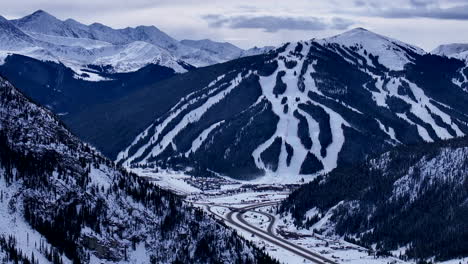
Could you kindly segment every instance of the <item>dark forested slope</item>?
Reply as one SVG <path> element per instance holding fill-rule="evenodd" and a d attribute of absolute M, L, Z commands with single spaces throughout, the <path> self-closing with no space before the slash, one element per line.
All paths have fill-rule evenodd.
<path fill-rule="evenodd" d="M 59 263 L 71 261 L 75 263 L 101 262 L 105 260 L 114 262 L 133 261 L 150 263 L 272 263 L 270 258 L 222 224 L 213 220 L 200 210 L 190 207 L 179 197 L 167 191 L 162 190 L 145 180 L 124 170 L 72 135 L 52 113 L 27 99 L 7 81 L 0 76 L 0 258 L 13 261 L 19 260 L 25 263 Z"/>
<path fill-rule="evenodd" d="M 429 258 L 435 256 L 437 260 L 444 260 L 468 255 L 468 137 L 408 147 L 400 147 L 355 166 L 338 168 L 327 175 L 318 178 L 292 193 L 281 205 L 281 213 L 291 213 L 297 225 L 321 232 L 331 232 L 353 239 L 366 246 L 375 245 L 377 250 L 384 252 L 406 247 L 405 256 L 412 258 Z"/>

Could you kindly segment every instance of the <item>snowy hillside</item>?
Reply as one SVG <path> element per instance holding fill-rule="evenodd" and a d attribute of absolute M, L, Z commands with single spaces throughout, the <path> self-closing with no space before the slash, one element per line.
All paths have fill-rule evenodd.
<path fill-rule="evenodd" d="M 78 72 L 88 65 L 112 66 L 116 72 L 126 72 L 135 71 L 151 63 L 171 68 L 180 73 L 185 72 L 193 65 L 199 67 L 223 62 L 240 57 L 243 50 L 228 43 L 219 43 L 208 40 L 196 41 L 186 40 L 179 42 L 157 28 L 153 26 L 140 26 L 133 28 L 114 29 L 98 23 L 87 25 L 82 24 L 72 19 L 62 21 L 42 10 L 38 10 L 32 14 L 19 19 L 9 21 L 0 16 L 0 62 L 10 53 L 20 54 L 42 60 L 59 61 Z"/>
<path fill-rule="evenodd" d="M 239 57 L 244 57 L 258 55 L 267 53 L 275 49 L 275 47 L 271 46 L 266 46 L 262 47 L 255 47 L 242 51 Z"/>
<path fill-rule="evenodd" d="M 293 193 L 282 203 L 281 213 L 292 216 L 297 226 L 326 235 L 338 235 L 377 251 L 382 255 L 391 254 L 412 260 L 431 259 L 436 262 L 453 259 L 453 263 L 464 263 L 459 258 L 468 256 L 468 208 L 467 204 L 468 194 L 468 137 L 447 141 L 407 147 L 400 147 L 355 166 L 338 168 L 329 174 L 305 185 Z"/>
<path fill-rule="evenodd" d="M 121 31 L 95 25 L 87 26 L 73 20 L 62 21 L 43 11 L 40 10 L 23 18 L 11 21 L 1 20 L 4 40 L 0 40 L 0 56 L 2 60 L 11 53 L 19 54 L 46 61 L 60 62 L 72 69 L 78 74 L 89 65 L 112 66 L 115 72 L 130 72 L 135 71 L 151 63 L 170 68 L 179 73 L 187 71 L 185 64 L 164 48 L 151 43 L 157 42 L 168 46 L 171 38 L 155 28 L 149 27 L 138 27 L 134 29 L 126 29 Z"/>
<path fill-rule="evenodd" d="M 248 58 L 227 64 L 224 72 L 216 77 L 205 77 L 204 72 L 197 72 L 197 76 L 203 76 L 207 82 L 189 85 L 190 91 L 180 97 L 171 98 L 175 103 L 168 108 L 159 108 L 156 120 L 139 134 L 127 148 L 119 154 L 117 160 L 127 166 L 170 166 L 174 164 L 195 168 L 191 173 L 199 173 L 204 170 L 234 177 L 250 179 L 265 175 L 260 181 L 275 182 L 295 182 L 303 178 L 310 179 L 318 173 L 330 171 L 340 164 L 350 164 L 363 159 L 367 154 L 377 153 L 396 145 L 435 141 L 462 136 L 468 133 L 468 94 L 465 87 L 467 82 L 463 71 L 466 67 L 465 62 L 424 53 L 421 49 L 379 35 L 363 29 L 355 29 L 332 38 L 287 44 L 271 53 L 258 57 Z"/>
<path fill-rule="evenodd" d="M 20 29 L 25 32 L 29 32 L 40 33 L 46 35 L 77 38 L 90 38 L 90 36 L 86 34 L 85 26 L 77 23 L 70 23 L 62 21 L 42 10 L 39 10 L 27 16 L 20 19 L 10 20 L 14 25 Z"/>
<path fill-rule="evenodd" d="M 457 58 L 467 60 L 468 58 L 468 44 L 455 43 L 453 44 L 447 44 L 439 46 L 430 53 L 434 54 L 444 56 Z"/>
<path fill-rule="evenodd" d="M 5 262 L 38 263 L 246 263 L 273 263 L 266 255 L 239 237 L 225 226 L 215 221 L 200 210 L 192 208 L 175 195 L 156 187 L 148 181 L 118 167 L 87 145 L 81 142 L 63 127 L 62 123 L 47 110 L 31 102 L 4 79 L 0 78 L 0 258 Z"/>
<path fill-rule="evenodd" d="M 147 65 L 137 71 L 128 73 L 115 73 L 112 67 L 89 66 L 85 69 L 75 68 L 75 72 L 60 63 L 56 62 L 38 60 L 20 55 L 14 54 L 7 57 L 0 66 L 0 75 L 6 76 L 11 83 L 18 89 L 40 104 L 45 106 L 50 110 L 63 118 L 77 113 L 94 105 L 112 101 L 142 89 L 146 86 L 168 78 L 177 74 L 172 69 L 154 64 Z M 102 59 L 120 61 L 115 66 L 122 67 L 127 67 L 129 62 L 132 58 L 121 58 L 107 57 Z M 134 48 L 143 48 L 147 45 L 142 42 L 143 46 Z"/>
<path fill-rule="evenodd" d="M 349 48 L 360 55 L 365 58 L 368 64 L 372 66 L 372 58 L 367 53 L 371 54 L 378 57 L 378 62 L 391 70 L 403 70 L 405 65 L 411 61 L 411 52 L 416 53 L 420 55 L 425 53 L 424 50 L 390 38 L 374 33 L 362 28 L 356 28 L 342 34 L 319 41 L 317 42 L 325 44 L 335 43 Z"/>
<path fill-rule="evenodd" d="M 149 64 L 154 64 L 164 66 L 173 69 L 177 72 L 185 72 L 184 64 L 181 63 L 167 51 L 161 48 L 142 41 L 136 41 L 123 46 L 118 51 L 108 55 L 99 56 L 93 63 L 99 65 L 112 65 L 115 71 L 120 72 L 129 72 L 138 70 Z M 87 62 L 83 59 L 83 63 Z"/>
<path fill-rule="evenodd" d="M 13 51 L 21 49 L 34 47 L 34 40 L 29 36 L 14 26 L 11 22 L 4 18 L 5 17 L 0 16 L 0 37 L 1 49 L 5 51 Z"/>
<path fill-rule="evenodd" d="M 237 47 L 232 44 L 226 42 L 222 43 L 212 41 L 208 39 L 202 40 L 182 40 L 180 43 L 187 46 L 201 50 L 205 51 L 213 55 L 213 57 L 217 58 L 219 62 L 222 62 L 234 59 L 240 57 L 243 50 Z"/>

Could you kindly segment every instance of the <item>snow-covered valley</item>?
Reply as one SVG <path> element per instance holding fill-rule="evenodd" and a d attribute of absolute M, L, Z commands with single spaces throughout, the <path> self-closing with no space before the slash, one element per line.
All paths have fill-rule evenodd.
<path fill-rule="evenodd" d="M 302 228 L 295 225 L 294 220 L 291 216 L 278 213 L 278 208 L 283 200 L 287 198 L 294 190 L 298 189 L 301 185 L 267 184 L 253 183 L 249 181 L 240 181 L 227 178 L 196 178 L 171 171 L 156 171 L 149 169 L 134 169 L 133 171 L 155 183 L 163 188 L 170 190 L 183 196 L 189 203 L 202 209 L 238 232 L 241 236 L 263 249 L 274 258 L 285 264 L 313 263 L 386 264 L 390 263 L 397 264 L 415 263 L 415 261 L 399 259 L 401 252 L 397 250 L 391 252 L 392 256 L 378 256 L 377 252 L 346 241 L 343 237 L 326 233 L 313 232 L 313 228 Z M 437 263 L 444 264 L 465 263 L 466 259 L 461 258 Z M 326 228 L 327 221 L 314 225 L 316 229 Z M 314 256 L 309 256 L 307 251 L 320 256 L 332 262 L 324 261 Z M 300 248 L 299 251 L 286 243 L 290 243 Z"/>

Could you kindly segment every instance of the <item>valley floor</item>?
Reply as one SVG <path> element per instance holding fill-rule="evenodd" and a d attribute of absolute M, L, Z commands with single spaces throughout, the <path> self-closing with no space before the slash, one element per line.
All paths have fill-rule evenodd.
<path fill-rule="evenodd" d="M 158 185 L 186 197 L 186 201 L 201 208 L 234 229 L 244 238 L 253 242 L 282 263 L 294 264 L 303 263 L 337 263 L 366 264 L 407 263 L 395 257 L 375 257 L 369 254 L 366 249 L 347 242 L 338 237 L 331 237 L 314 234 L 309 230 L 298 230 L 294 225 L 290 217 L 280 217 L 276 212 L 277 204 L 299 185 L 291 184 L 256 184 L 224 178 L 199 178 L 195 179 L 189 176 L 166 171 L 156 171 L 145 169 L 133 169 L 134 172 L 149 179 Z M 463 259 L 446 262 L 447 264 L 458 263 L 464 263 L 468 261 Z M 398 251 L 393 253 L 398 256 Z"/>

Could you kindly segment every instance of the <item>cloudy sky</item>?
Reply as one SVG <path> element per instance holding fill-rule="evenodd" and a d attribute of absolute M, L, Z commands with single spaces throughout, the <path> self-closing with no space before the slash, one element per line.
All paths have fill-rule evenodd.
<path fill-rule="evenodd" d="M 355 27 L 362 27 L 421 47 L 429 51 L 442 43 L 468 43 L 468 0 L 395 0 L 391 1 L 379 0 L 83 0 L 75 1 L 53 0 L 3 0 L 0 14 L 8 18 L 18 18 L 33 12 L 38 9 L 42 9 L 61 19 L 72 18 L 86 24 L 98 22 L 117 28 L 141 25 L 154 25 L 177 39 L 199 39 L 208 38 L 218 41 L 227 41 L 244 48 L 267 45 L 278 45 L 282 42 L 331 36 Z"/>

